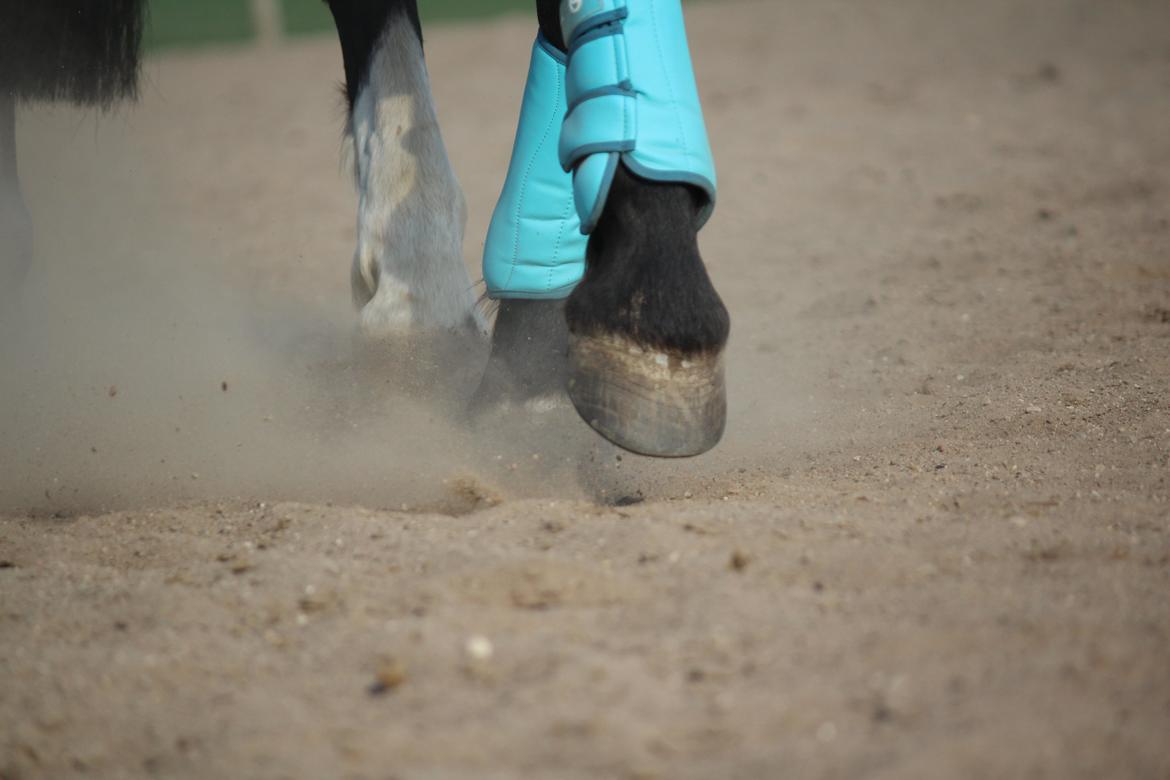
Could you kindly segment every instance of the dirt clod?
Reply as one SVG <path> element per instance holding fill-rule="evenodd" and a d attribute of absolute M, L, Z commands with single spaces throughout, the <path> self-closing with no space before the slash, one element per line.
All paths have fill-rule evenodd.
<path fill-rule="evenodd" d="M 395 659 L 387 659 L 380 663 L 375 673 L 375 679 L 367 688 L 367 692 L 373 696 L 380 696 L 398 689 L 407 679 L 407 671 L 405 665 Z"/>

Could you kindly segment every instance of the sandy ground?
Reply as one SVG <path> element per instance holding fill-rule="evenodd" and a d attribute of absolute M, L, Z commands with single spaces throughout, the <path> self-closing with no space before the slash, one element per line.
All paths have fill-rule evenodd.
<path fill-rule="evenodd" d="M 63 108 L 26 113 L 20 132 L 41 254 L 22 308 L 3 323 L 0 442 L 0 778 L 136 777 L 341 778 L 1170 778 L 1170 6 L 1162 2 L 1063 0 L 766 2 L 694 5 L 688 19 L 721 175 L 721 205 L 701 244 L 734 317 L 729 434 L 717 452 L 688 463 L 649 463 L 599 446 L 576 424 L 504 436 L 468 433 L 455 412 L 479 364 L 373 359 L 349 340 L 348 275 L 355 198 L 340 158 L 339 66 L 334 41 L 153 59 L 142 106 L 100 119 Z M 532 24 L 523 19 L 431 30 L 427 49 L 448 143 L 471 204 L 466 259 L 473 268 L 509 148 Z"/>

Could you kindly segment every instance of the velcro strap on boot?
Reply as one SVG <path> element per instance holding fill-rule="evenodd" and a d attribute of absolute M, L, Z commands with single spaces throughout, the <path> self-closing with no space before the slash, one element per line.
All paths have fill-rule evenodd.
<path fill-rule="evenodd" d="M 490 224 L 484 251 L 483 273 L 490 298 L 555 299 L 566 298 L 583 276 L 587 238 L 582 233 L 576 211 L 572 177 L 559 165 L 557 141 L 567 109 L 565 90 L 566 56 L 539 35 L 533 50 L 512 157 L 505 184 Z"/>
<path fill-rule="evenodd" d="M 567 109 L 557 150 L 562 168 L 572 172 L 575 204 L 583 233 L 591 233 L 601 216 L 619 161 L 637 176 L 656 181 L 694 185 L 706 195 L 707 203 L 700 216 L 700 227 L 713 211 L 716 194 L 715 170 L 694 77 L 680 0 L 561 0 L 561 24 L 569 55 L 566 77 Z"/>

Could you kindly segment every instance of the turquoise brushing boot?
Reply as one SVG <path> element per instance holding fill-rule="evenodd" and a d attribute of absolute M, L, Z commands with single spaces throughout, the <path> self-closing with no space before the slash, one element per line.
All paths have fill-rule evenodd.
<path fill-rule="evenodd" d="M 571 175 L 558 164 L 558 141 L 567 108 L 565 93 L 566 56 L 540 35 L 534 45 L 510 167 L 485 242 L 483 273 L 490 299 L 564 299 L 583 276 L 587 241 L 577 217 Z"/>
<path fill-rule="evenodd" d="M 716 199 L 716 174 L 693 74 L 680 0 L 562 0 L 561 19 L 568 56 L 539 35 L 534 47 L 509 171 L 485 241 L 483 271 L 489 298 L 558 299 L 566 297 L 583 276 L 587 235 L 592 232 L 603 210 L 618 162 L 643 179 L 694 185 L 707 197 L 701 223 L 711 215 Z"/>
<path fill-rule="evenodd" d="M 583 233 L 591 234 L 603 211 L 618 163 L 623 163 L 635 175 L 649 180 L 693 185 L 705 194 L 707 201 L 699 220 L 704 224 L 715 206 L 716 174 L 693 73 L 680 0 L 563 0 L 561 7 L 562 30 L 569 54 L 566 82 L 568 108 L 557 149 L 563 170 L 572 172 L 575 201 Z"/>

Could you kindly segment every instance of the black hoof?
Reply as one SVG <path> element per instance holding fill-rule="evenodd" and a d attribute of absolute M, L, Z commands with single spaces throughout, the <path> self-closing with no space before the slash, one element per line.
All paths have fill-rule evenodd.
<path fill-rule="evenodd" d="M 722 356 L 719 352 L 688 357 L 640 347 L 627 340 L 613 336 L 570 336 L 568 394 L 581 417 L 597 432 L 615 444 L 634 453 L 657 457 L 687 457 L 701 454 L 716 446 L 724 432 L 727 406 Z"/>
<path fill-rule="evenodd" d="M 567 331 L 564 318 L 564 301 L 503 300 L 500 305 L 492 335 L 491 353 L 481 381 L 471 401 L 469 412 L 473 421 L 480 422 L 499 415 L 518 412 L 539 417 L 544 413 L 569 406 L 564 390 L 566 371 Z"/>

